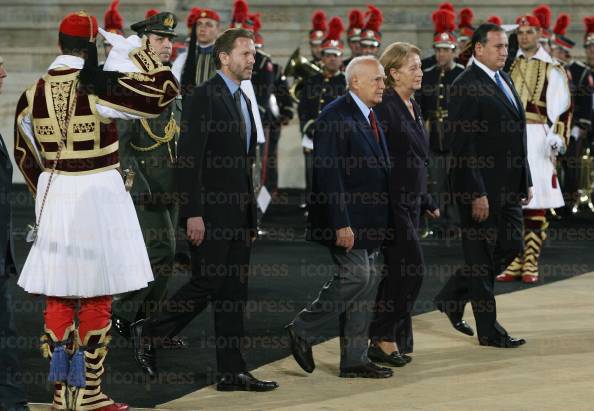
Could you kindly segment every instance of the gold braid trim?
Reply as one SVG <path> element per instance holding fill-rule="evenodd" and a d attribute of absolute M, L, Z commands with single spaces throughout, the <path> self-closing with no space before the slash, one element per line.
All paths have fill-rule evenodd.
<path fill-rule="evenodd" d="M 155 134 L 151 129 L 146 119 L 141 119 L 140 122 L 144 129 L 148 135 L 155 143 L 147 147 L 141 147 L 134 144 L 130 142 L 130 146 L 134 149 L 138 151 L 144 152 L 151 151 L 164 144 L 168 143 L 173 140 L 176 134 L 180 132 L 180 128 L 177 124 L 174 117 L 174 113 L 171 113 L 171 117 L 164 129 L 164 136 L 162 137 Z"/>

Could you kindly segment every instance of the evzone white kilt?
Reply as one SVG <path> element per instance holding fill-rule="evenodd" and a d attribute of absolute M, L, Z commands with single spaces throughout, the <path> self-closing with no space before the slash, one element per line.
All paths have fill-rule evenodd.
<path fill-rule="evenodd" d="M 116 169 L 101 172 L 79 175 L 54 174 L 44 208 L 35 242 L 30 251 L 17 283 L 29 293 L 69 298 L 85 298 L 118 294 L 144 288 L 154 279 L 141 230 L 131 197 L 125 189 L 121 175 Z M 36 215 L 38 219 L 50 172 L 43 172 L 39 178 L 36 199 Z"/>
<path fill-rule="evenodd" d="M 556 189 L 553 185 L 553 175 L 555 171 L 554 166 L 550 158 L 550 149 L 547 143 L 547 133 L 550 127 L 539 124 L 527 124 L 527 143 L 528 159 L 533 185 L 533 197 L 530 203 L 522 208 L 527 209 L 542 209 L 557 208 L 564 205 L 563 195 L 558 181 L 557 180 Z"/>

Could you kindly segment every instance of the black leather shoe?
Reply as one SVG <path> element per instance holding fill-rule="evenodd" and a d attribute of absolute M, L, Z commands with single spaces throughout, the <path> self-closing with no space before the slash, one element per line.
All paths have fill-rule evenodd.
<path fill-rule="evenodd" d="M 138 364 L 146 374 L 153 378 L 157 376 L 156 358 L 156 354 L 153 342 L 150 339 L 143 335 L 143 330 L 146 323 L 146 319 L 141 319 L 131 324 L 130 329 L 133 345 L 135 359 Z"/>
<path fill-rule="evenodd" d="M 440 302 L 434 301 L 435 304 L 438 310 L 446 315 L 454 328 L 458 331 L 469 336 L 474 336 L 474 331 L 470 325 L 464 320 L 460 314 L 446 311 L 444 306 Z"/>
<path fill-rule="evenodd" d="M 274 390 L 280 386 L 275 381 L 264 381 L 256 379 L 255 377 L 248 372 L 244 372 L 233 375 L 228 375 L 220 379 L 215 388 L 219 391 L 247 391 L 262 392 Z"/>
<path fill-rule="evenodd" d="M 369 359 L 375 362 L 388 365 L 394 367 L 402 367 L 404 366 L 409 362 L 398 353 L 399 352 L 394 352 L 390 354 L 386 354 L 382 349 L 374 345 L 371 345 L 368 350 L 368 355 Z"/>
<path fill-rule="evenodd" d="M 450 314 L 446 314 L 450 320 L 451 323 L 454 328 L 458 331 L 469 336 L 474 336 L 474 331 L 472 327 L 464 320 L 455 321 L 457 320 L 449 315 Z"/>
<path fill-rule="evenodd" d="M 480 345 L 485 346 L 491 346 L 501 348 L 516 348 L 526 343 L 526 340 L 521 338 L 514 338 L 509 336 L 509 335 L 499 339 L 493 339 L 483 338 L 479 339 Z"/>
<path fill-rule="evenodd" d="M 339 377 L 343 378 L 388 378 L 393 376 L 393 371 L 389 368 L 381 367 L 371 362 L 364 365 L 341 369 Z"/>
<path fill-rule="evenodd" d="M 123 337 L 127 339 L 131 338 L 130 327 L 131 323 L 128 321 L 118 316 L 114 315 L 112 315 L 112 327 Z"/>
<path fill-rule="evenodd" d="M 294 328 L 294 324 L 291 323 L 284 327 L 287 331 L 290 339 L 291 349 L 294 358 L 296 362 L 300 365 L 302 369 L 308 373 L 312 373 L 315 368 L 315 362 L 314 362 L 311 344 L 310 344 L 302 338 L 296 335 Z"/>

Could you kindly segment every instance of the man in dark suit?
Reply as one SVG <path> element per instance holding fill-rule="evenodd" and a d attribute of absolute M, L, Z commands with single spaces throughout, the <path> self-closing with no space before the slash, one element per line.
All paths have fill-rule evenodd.
<path fill-rule="evenodd" d="M 252 33 L 243 29 L 228 29 L 215 41 L 214 54 L 218 74 L 195 89 L 183 109 L 182 121 L 183 127 L 178 149 L 178 176 L 180 195 L 180 218 L 186 229 L 191 248 L 192 279 L 165 303 L 160 312 L 147 320 L 134 323 L 132 329 L 136 360 L 146 373 L 152 376 L 156 374 L 154 345 L 177 334 L 212 302 L 215 318 L 216 350 L 217 365 L 220 378 L 216 388 L 221 391 L 268 391 L 279 387 L 274 381 L 258 381 L 248 372 L 240 348 L 244 335 L 243 320 L 251 246 L 256 230 L 256 213 L 251 171 L 256 149 L 256 129 L 249 101 L 240 88 L 241 81 L 250 79 L 254 62 L 255 48 Z"/>
<path fill-rule="evenodd" d="M 373 315 L 373 307 L 381 275 L 375 268 L 380 245 L 385 237 L 389 214 L 389 197 L 388 190 L 389 160 L 385 140 L 372 108 L 382 100 L 385 76 L 382 67 L 373 56 L 356 57 L 347 67 L 346 76 L 350 92 L 328 105 L 317 120 L 314 154 L 313 184 L 310 199 L 309 239 L 326 245 L 337 268 L 334 278 L 324 285 L 317 299 L 299 313 L 287 327 L 294 357 L 305 371 L 312 372 L 315 366 L 310 345 L 319 340 L 322 329 L 327 323 L 339 318 L 341 341 L 340 377 L 384 378 L 393 376 L 390 369 L 377 366 L 370 361 L 367 354 L 369 325 Z"/>
<path fill-rule="evenodd" d="M 517 347 L 525 343 L 524 339 L 511 338 L 497 321 L 495 300 L 493 292 L 495 275 L 505 268 L 522 249 L 522 205 L 530 201 L 532 183 L 526 155 L 526 120 L 521 103 L 508 75 L 502 72 L 507 56 L 508 41 L 503 28 L 488 22 L 480 26 L 473 35 L 472 42 L 475 62 L 460 75 L 452 85 L 447 128 L 453 159 L 450 170 L 454 201 L 459 205 L 465 265 L 449 279 L 435 300 L 438 309 L 446 314 L 457 330 L 472 336 L 474 332 L 462 318 L 466 302 L 471 301 L 477 326 L 477 332 L 480 344 L 505 348 Z"/>
<path fill-rule="evenodd" d="M 9 274 L 14 273 L 15 269 L 11 243 L 11 212 L 9 195 L 12 182 L 12 165 L 4 141 L 0 135 L 0 411 L 21 411 L 28 410 L 26 397 L 22 387 L 16 378 L 20 371 L 18 353 L 14 347 L 17 336 L 13 319 L 12 304 L 12 297 L 9 291 Z M 3 82 L 7 75 L 1 56 L 0 58 L 0 94 L 2 90 Z"/>

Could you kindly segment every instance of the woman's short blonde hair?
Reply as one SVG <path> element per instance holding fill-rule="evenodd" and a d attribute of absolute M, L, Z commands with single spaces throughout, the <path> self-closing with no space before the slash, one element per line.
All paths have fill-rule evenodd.
<path fill-rule="evenodd" d="M 421 49 L 411 43 L 401 42 L 395 42 L 388 46 L 386 50 L 382 54 L 379 60 L 383 67 L 386 78 L 385 83 L 387 87 L 394 87 L 395 85 L 394 80 L 390 74 L 390 69 L 400 69 L 407 61 L 410 55 L 416 54 L 421 58 Z"/>

